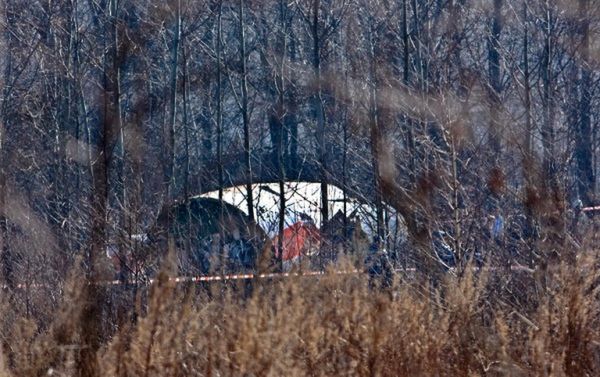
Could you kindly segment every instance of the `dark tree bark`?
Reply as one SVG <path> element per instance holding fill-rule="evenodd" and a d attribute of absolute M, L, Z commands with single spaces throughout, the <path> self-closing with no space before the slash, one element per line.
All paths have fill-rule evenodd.
<path fill-rule="evenodd" d="M 410 50 L 410 40 L 408 20 L 408 0 L 403 0 L 402 5 L 402 30 L 403 52 L 402 60 L 403 64 L 402 84 L 408 89 L 411 84 Z M 416 179 L 416 148 L 414 127 L 414 123 L 406 113 L 404 117 L 407 139 L 406 144 L 409 151 L 409 171 L 411 183 L 415 185 Z"/>
<path fill-rule="evenodd" d="M 286 173 L 284 155 L 285 142 L 287 132 L 285 118 L 285 66 L 287 47 L 287 26 L 288 10 L 285 0 L 279 0 L 280 16 L 280 24 L 281 32 L 279 44 L 280 58 L 280 63 L 278 68 L 277 85 L 278 98 L 275 113 L 280 130 L 276 148 L 277 154 L 277 161 L 279 181 L 279 197 L 278 236 L 279 264 L 280 268 L 283 269 L 283 234 L 285 226 L 286 195 L 285 190 Z"/>
<path fill-rule="evenodd" d="M 242 102 L 241 105 L 244 135 L 244 158 L 246 173 L 246 188 L 248 217 L 251 223 L 255 221 L 254 206 L 254 201 L 252 187 L 252 171 L 250 143 L 250 131 L 248 107 L 247 63 L 245 29 L 244 0 L 239 0 L 239 31 L 240 45 L 241 75 Z"/>
<path fill-rule="evenodd" d="M 525 124 L 525 137 L 523 149 L 522 169 L 525 186 L 525 195 L 531 195 L 534 191 L 536 174 L 535 169 L 532 139 L 533 130 L 532 115 L 531 86 L 531 78 L 529 58 L 529 22 L 528 1 L 524 0 L 522 13 L 523 21 L 523 50 L 522 54 L 523 64 L 523 73 Z M 527 198 L 524 203 L 525 217 L 525 221 L 524 238 L 533 240 L 535 237 L 535 212 L 532 204 Z M 528 263 L 531 268 L 535 265 L 535 256 L 533 244 L 531 242 L 528 252 Z"/>
<path fill-rule="evenodd" d="M 224 245 L 224 229 L 223 225 L 224 221 L 224 207 L 223 203 L 224 187 L 223 151 L 223 104 L 222 81 L 222 55 L 223 51 L 222 40 L 222 17 L 223 5 L 222 0 L 219 0 L 217 18 L 216 52 L 217 66 L 217 87 L 216 91 L 217 97 L 216 122 L 217 144 L 218 185 L 218 197 L 220 205 L 219 218 L 220 225 L 219 228 L 219 252 L 221 255 Z"/>
<path fill-rule="evenodd" d="M 165 132 L 165 145 L 166 155 L 164 171 L 164 182 L 167 208 L 170 208 L 173 198 L 173 193 L 175 186 L 175 166 L 176 162 L 175 147 L 175 129 L 177 114 L 177 95 L 179 54 L 181 33 L 181 5 L 180 0 L 177 1 L 175 20 L 173 27 L 173 38 L 171 47 L 170 88 L 170 94 L 169 115 Z M 168 210 L 166 229 L 168 233 L 169 245 L 172 244 L 172 235 L 170 230 L 173 220 L 172 215 L 172 211 Z"/>
<path fill-rule="evenodd" d="M 320 16 L 321 0 L 313 0 L 312 3 L 311 35 L 313 44 L 312 49 L 312 65 L 314 76 L 314 93 L 312 97 L 312 107 L 316 122 L 316 136 L 317 137 L 321 183 L 321 223 L 323 224 L 328 221 L 329 217 L 328 182 L 328 174 L 326 144 L 326 136 L 324 107 L 322 96 L 321 67 L 321 41 Z"/>
<path fill-rule="evenodd" d="M 118 114 L 119 109 L 114 106 L 117 102 L 111 99 L 117 92 L 116 85 L 118 74 L 115 70 L 116 65 L 112 63 L 105 57 L 102 75 L 102 105 L 99 138 L 92 153 L 91 167 L 92 179 L 92 189 L 90 193 L 91 215 L 90 243 L 86 259 L 84 294 L 86 304 L 82 311 L 80 321 L 80 329 L 84 345 L 81 349 L 77 364 L 79 374 L 83 376 L 99 376 L 97 352 L 101 345 L 103 308 L 107 293 L 99 282 L 103 279 L 101 268 L 107 245 L 107 219 L 110 190 L 110 168 L 113 162 L 115 147 L 118 142 L 119 135 Z M 116 0 L 111 0 L 108 5 L 107 14 L 111 15 L 116 6 Z M 111 36 L 110 31 L 107 36 Z"/>
<path fill-rule="evenodd" d="M 548 0 L 545 0 L 545 10 L 546 16 L 544 20 L 544 37 L 541 64 L 540 71 L 541 69 L 542 91 L 543 123 L 541 129 L 541 133 L 544 161 L 544 171 L 545 179 L 549 182 L 551 187 L 556 188 L 557 184 L 555 156 L 554 155 L 554 144 L 555 136 L 554 123 L 555 117 L 553 85 L 554 87 L 554 75 L 552 65 L 553 42 L 552 39 L 554 18 L 551 6 Z"/>
<path fill-rule="evenodd" d="M 298 150 L 299 144 L 298 121 L 298 97 L 296 73 L 296 69 L 290 69 L 289 80 L 290 84 L 287 91 L 287 115 L 284 120 L 286 123 L 286 127 L 289 131 L 289 148 L 288 155 L 289 167 L 295 171 L 297 170 L 299 161 Z M 293 31 L 290 26 L 289 54 L 291 67 L 294 67 L 297 63 L 297 52 L 296 48 L 297 42 L 294 36 Z"/>
<path fill-rule="evenodd" d="M 12 26 L 12 10 L 5 2 L 3 10 L 7 16 L 5 30 L 3 34 L 5 44 L 8 49 L 8 53 L 6 57 L 3 81 L 4 85 L 2 92 L 2 103 L 0 109 L 0 118 L 3 127 L 0 130 L 0 253 L 1 251 L 0 260 L 2 267 L 2 274 L 3 282 L 11 291 L 15 286 L 15 279 L 13 273 L 14 268 L 12 251 L 10 246 L 9 237 L 9 222 L 7 210 L 7 188 L 8 168 L 11 162 L 8 160 L 7 141 L 7 131 L 12 128 L 9 112 L 9 105 L 12 91 L 13 69 L 12 38 L 10 29 Z"/>
<path fill-rule="evenodd" d="M 125 143 L 122 117 L 121 98 L 121 66 L 126 57 L 124 55 L 125 51 L 121 51 L 120 47 L 119 22 L 119 15 L 118 0 L 110 0 L 109 5 L 109 29 L 107 34 L 110 35 L 110 55 L 105 58 L 110 61 L 106 63 L 111 66 L 111 76 L 107 78 L 110 82 L 110 100 L 112 103 L 114 118 L 113 122 L 116 129 L 118 139 L 114 147 L 117 152 L 113 158 L 111 158 L 107 167 L 108 181 L 115 181 L 115 191 L 116 229 L 114 233 L 120 236 L 117 241 L 120 265 L 119 272 L 119 278 L 122 282 L 126 282 L 128 278 L 127 254 L 128 243 L 125 237 L 125 230 L 126 186 L 124 170 L 125 168 Z M 111 171 L 114 175 L 115 179 L 111 180 Z"/>
<path fill-rule="evenodd" d="M 585 205 L 591 205 L 595 196 L 595 176 L 593 166 L 593 142 L 591 120 L 591 85 L 592 81 L 590 67 L 590 45 L 589 4 L 590 0 L 579 0 L 579 28 L 581 41 L 580 54 L 580 73 L 581 77 L 580 86 L 579 111 L 579 120 L 576 132 L 576 143 L 575 158 L 577 162 L 578 173 L 577 176 L 579 196 Z"/>
<path fill-rule="evenodd" d="M 529 33 L 528 24 L 529 20 L 528 9 L 528 2 L 525 0 L 523 3 L 523 75 L 524 86 L 525 128 L 525 144 L 524 148 L 525 152 L 525 157 L 524 168 L 531 164 L 532 154 L 532 135 L 533 129 L 531 111 L 531 84 L 529 60 Z M 524 174 L 526 178 L 530 176 L 529 172 L 526 170 Z"/>
<path fill-rule="evenodd" d="M 190 142 L 189 130 L 190 126 L 189 122 L 191 117 L 194 128 L 195 130 L 195 122 L 193 122 L 193 116 L 189 116 L 189 108 L 188 59 L 185 39 L 182 42 L 182 71 L 183 107 L 184 146 L 184 155 L 185 153 L 183 172 L 183 192 L 187 208 L 186 217 L 186 223 L 187 227 L 186 232 L 186 239 L 185 243 L 186 255 L 190 255 L 192 247 L 191 232 L 192 234 L 191 223 L 190 193 Z"/>
<path fill-rule="evenodd" d="M 374 20 L 368 20 L 371 28 L 368 32 L 370 56 L 369 79 L 369 112 L 370 132 L 371 154 L 372 164 L 374 179 L 376 218 L 377 235 L 381 243 L 384 241 L 385 232 L 383 206 L 381 195 L 381 176 L 380 172 L 382 139 L 382 132 L 379 121 L 378 78 L 377 66 L 379 57 L 377 55 L 376 49 L 375 30 L 373 30 Z"/>
<path fill-rule="evenodd" d="M 493 0 L 493 11 L 490 28 L 491 30 L 488 40 L 488 63 L 489 85 L 490 126 L 490 142 L 491 148 L 495 155 L 499 156 L 501 149 L 501 133 L 503 125 L 500 122 L 499 116 L 501 104 L 500 100 L 500 96 L 502 88 L 501 77 L 500 54 L 500 45 L 499 41 L 502 30 L 502 6 L 503 0 Z"/>

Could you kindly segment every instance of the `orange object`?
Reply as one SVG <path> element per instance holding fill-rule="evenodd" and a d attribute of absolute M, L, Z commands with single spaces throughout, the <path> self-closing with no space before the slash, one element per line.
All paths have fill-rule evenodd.
<path fill-rule="evenodd" d="M 287 261 L 295 259 L 303 255 L 311 255 L 318 251 L 320 245 L 321 237 L 320 232 L 313 223 L 298 222 L 283 230 L 283 240 L 282 244 L 283 248 L 283 261 Z M 278 236 L 273 238 L 272 243 L 275 249 L 275 256 L 279 258 L 278 241 Z"/>

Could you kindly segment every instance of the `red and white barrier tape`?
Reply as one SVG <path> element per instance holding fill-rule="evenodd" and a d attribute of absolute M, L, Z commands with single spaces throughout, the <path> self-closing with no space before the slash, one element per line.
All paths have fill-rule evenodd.
<path fill-rule="evenodd" d="M 192 282 L 210 282 L 217 281 L 240 280 L 263 279 L 287 277 L 314 276 L 325 275 L 327 272 L 317 271 L 306 271 L 308 272 L 296 273 L 277 273 L 249 274 L 212 275 L 188 277 L 182 276 L 169 278 L 169 281 L 177 283 Z M 360 273 L 360 271 L 355 269 L 356 270 L 342 271 L 334 271 L 333 273 L 337 275 L 354 274 Z M 118 280 L 114 280 L 104 283 L 108 285 L 119 285 L 123 283 Z M 154 278 L 147 280 L 148 284 L 153 284 L 158 280 Z"/>
<path fill-rule="evenodd" d="M 188 282 L 192 283 L 225 281 L 238 280 L 266 279 L 311 276 L 320 276 L 329 274 L 329 272 L 319 271 L 308 271 L 300 273 L 292 273 L 288 272 L 284 273 L 244 274 L 212 275 L 189 277 L 182 276 L 169 278 L 169 282 L 182 283 Z M 16 286 L 17 289 L 34 288 L 39 288 L 47 286 L 47 284 L 37 283 L 21 283 Z M 514 272 L 523 272 L 532 273 L 535 271 L 528 267 L 520 265 L 511 265 L 510 270 Z M 336 271 L 330 272 L 337 275 L 345 275 L 360 274 L 364 272 L 357 269 L 349 270 Z M 103 281 L 99 284 L 106 285 L 122 285 L 123 283 L 118 280 Z M 397 273 L 416 272 L 417 268 L 408 268 L 396 270 Z M 489 271 L 501 271 L 505 268 L 499 267 L 487 267 L 482 270 Z M 153 284 L 158 280 L 155 278 L 147 280 L 146 284 Z M 483 268 L 473 267 L 473 269 L 477 271 Z M 1 289 L 7 289 L 7 285 L 3 285 Z M 449 271 L 454 271 L 456 268 L 450 268 Z"/>
<path fill-rule="evenodd" d="M 210 282 L 219 281 L 242 280 L 280 278 L 307 276 L 314 276 L 325 275 L 327 272 L 319 271 L 306 271 L 308 272 L 296 273 L 265 273 L 256 275 L 254 274 L 237 274 L 217 275 L 195 276 L 186 277 L 186 276 L 173 277 L 169 278 L 169 281 L 177 283 L 192 282 Z M 38 288 L 46 286 L 48 284 L 36 283 L 21 283 L 16 285 L 16 289 L 33 288 Z M 337 275 L 352 274 L 360 273 L 360 271 L 355 269 L 356 270 L 342 271 L 334 271 L 333 273 Z M 121 285 L 124 283 L 119 280 L 110 280 L 101 282 L 102 285 Z M 145 280 L 144 284 L 153 284 L 157 282 L 156 278 Z M 8 285 L 2 285 L 1 289 L 7 289 Z"/>

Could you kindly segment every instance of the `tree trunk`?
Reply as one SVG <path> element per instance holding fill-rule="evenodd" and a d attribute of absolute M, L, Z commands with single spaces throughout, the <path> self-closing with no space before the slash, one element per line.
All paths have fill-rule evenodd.
<path fill-rule="evenodd" d="M 402 7 L 403 10 L 402 15 L 402 29 L 403 51 L 403 73 L 402 82 L 407 90 L 410 86 L 410 75 L 411 71 L 410 66 L 410 39 L 408 29 L 408 0 L 403 0 Z M 409 152 L 409 172 L 412 184 L 415 184 L 416 180 L 416 156 L 415 137 L 413 128 L 414 124 L 411 120 L 408 114 L 404 114 L 404 119 L 407 141 L 406 141 Z"/>
<path fill-rule="evenodd" d="M 248 217 L 250 222 L 254 222 L 255 218 L 253 204 L 254 204 L 252 188 L 252 166 L 251 161 L 250 138 L 248 104 L 248 97 L 246 55 L 246 51 L 244 9 L 244 0 L 239 0 L 239 21 L 240 19 L 239 31 L 241 57 L 241 66 L 242 70 L 241 77 L 242 101 L 242 112 L 244 136 L 244 149 L 246 176 L 246 187 L 247 201 Z"/>
<path fill-rule="evenodd" d="M 299 162 L 298 151 L 299 136 L 298 131 L 298 118 L 297 114 L 298 108 L 297 92 L 296 88 L 297 82 L 295 74 L 296 70 L 292 69 L 289 75 L 290 85 L 287 91 L 287 115 L 285 118 L 286 126 L 289 131 L 289 148 L 288 157 L 289 165 L 295 172 L 297 171 Z M 293 32 L 290 27 L 290 42 L 289 44 L 290 62 L 293 67 L 297 63 L 296 54 L 296 41 L 294 37 Z"/>
<path fill-rule="evenodd" d="M 186 230 L 185 243 L 186 255 L 191 255 L 191 219 L 189 178 L 190 174 L 190 148 L 189 125 L 189 102 L 188 75 L 187 68 L 188 60 L 185 39 L 182 43 L 182 56 L 183 60 L 182 65 L 183 72 L 182 76 L 183 96 L 183 116 L 185 160 L 184 160 L 183 183 L 183 192 L 186 205 Z M 193 115 L 191 118 L 193 123 Z"/>
<path fill-rule="evenodd" d="M 501 86 L 500 50 L 499 41 L 500 35 L 502 31 L 502 0 L 493 0 L 493 13 L 491 21 L 491 33 L 488 38 L 488 63 L 489 85 L 490 126 L 490 141 L 491 149 L 495 156 L 491 156 L 493 160 L 497 160 L 501 151 L 501 134 L 502 124 L 500 124 L 499 114 L 501 104 L 500 100 Z"/>
<path fill-rule="evenodd" d="M 102 279 L 101 272 L 101 261 L 106 252 L 107 238 L 107 214 L 109 200 L 110 172 L 114 148 L 118 140 L 117 108 L 111 99 L 116 90 L 114 86 L 117 78 L 116 65 L 109 64 L 109 60 L 105 57 L 103 75 L 103 105 L 101 123 L 102 130 L 96 148 L 92 149 L 93 156 L 91 164 L 92 178 L 92 189 L 90 193 L 91 213 L 92 218 L 90 244 L 89 250 L 86 258 L 86 283 L 83 288 L 86 304 L 82 311 L 80 322 L 83 344 L 77 363 L 79 374 L 83 376 L 99 376 L 98 367 L 97 352 L 101 345 L 102 329 L 102 305 L 105 301 L 106 292 L 99 283 Z M 110 1 L 109 12 L 113 9 L 113 0 Z"/>
<path fill-rule="evenodd" d="M 7 143 L 6 133 L 11 127 L 10 116 L 8 112 L 11 95 L 11 82 L 13 74 L 13 63 L 11 33 L 9 29 L 11 25 L 10 11 L 5 10 L 7 26 L 5 26 L 4 37 L 5 43 L 8 48 L 8 52 L 6 56 L 3 82 L 1 112 L 0 114 L 3 127 L 0 128 L 0 242 L 1 252 L 0 259 L 2 266 L 2 281 L 11 291 L 15 286 L 15 282 L 13 274 L 13 258 L 9 242 L 9 223 L 7 209 L 7 186 L 8 168 L 10 164 L 8 160 Z M 9 7 L 5 3 L 3 7 Z"/>
<path fill-rule="evenodd" d="M 592 160 L 593 152 L 592 144 L 591 109 L 591 89 L 590 87 L 592 80 L 589 64 L 590 64 L 590 36 L 589 13 L 589 0 L 579 0 L 579 25 L 581 41 L 580 62 L 581 81 L 580 86 L 579 113 L 580 116 L 577 131 L 575 157 L 577 162 L 578 172 L 577 177 L 579 193 L 581 199 L 585 205 L 589 205 L 593 204 L 595 185 L 595 177 Z"/>
<path fill-rule="evenodd" d="M 533 156 L 532 153 L 532 133 L 533 131 L 531 115 L 531 89 L 529 59 L 529 33 L 528 26 L 529 18 L 527 8 L 528 10 L 528 2 L 525 0 L 523 3 L 523 22 L 524 26 L 523 35 L 523 64 L 525 96 L 525 148 L 526 159 L 531 160 Z M 530 176 L 529 172 L 525 171 L 525 175 L 526 177 Z"/>
<path fill-rule="evenodd" d="M 216 54 L 217 62 L 217 107 L 216 111 L 217 145 L 218 182 L 218 197 L 220 205 L 219 216 L 219 254 L 222 254 L 224 246 L 224 210 L 223 199 L 224 191 L 223 150 L 223 113 L 222 104 L 223 100 L 222 87 L 222 12 L 223 8 L 222 0 L 220 0 L 218 5 L 217 28 Z"/>
<path fill-rule="evenodd" d="M 525 193 L 527 196 L 529 192 L 534 189 L 535 182 L 534 158 L 532 141 L 533 127 L 532 121 L 531 84 L 529 61 L 529 35 L 528 24 L 529 20 L 528 9 L 528 0 L 523 0 L 523 7 L 523 70 L 524 92 L 525 124 L 525 139 L 523 148 L 524 154 L 522 164 L 525 187 Z M 526 198 L 525 207 L 525 222 L 524 235 L 526 239 L 533 239 L 535 236 L 535 215 L 533 205 Z M 533 245 L 535 243 L 530 243 L 528 259 L 530 268 L 535 265 L 535 255 Z"/>
<path fill-rule="evenodd" d="M 554 115 L 553 87 L 552 56 L 552 11 L 548 0 L 546 0 L 545 12 L 546 12 L 544 40 L 541 69 L 541 76 L 543 87 L 543 96 L 542 100 L 543 108 L 543 124 L 541 130 L 541 135 L 544 159 L 544 177 L 553 189 L 557 187 L 557 183 L 554 149 Z"/>
<path fill-rule="evenodd" d="M 369 76 L 369 110 L 370 134 L 372 166 L 374 178 L 375 199 L 377 230 L 378 241 L 383 243 L 385 235 L 383 209 L 381 194 L 381 179 L 380 164 L 382 141 L 382 135 L 379 122 L 378 93 L 377 61 L 378 57 L 376 56 L 374 34 L 375 32 L 370 25 L 369 36 L 370 64 Z M 373 21 L 371 19 L 371 26 Z"/>
<path fill-rule="evenodd" d="M 163 205 L 166 215 L 159 225 L 166 234 L 167 248 L 167 253 L 174 244 L 174 236 L 172 232 L 173 216 L 171 209 L 174 199 L 176 185 L 175 178 L 175 162 L 176 158 L 175 145 L 175 128 L 177 113 L 177 101 L 178 67 L 179 47 L 181 32 L 181 7 L 180 0 L 177 0 L 177 6 L 173 31 L 173 38 L 171 46 L 170 88 L 169 99 L 169 112 L 163 135 L 164 139 L 164 143 L 165 159 L 163 163 L 163 191 L 165 194 L 165 199 Z"/>
<path fill-rule="evenodd" d="M 117 138 L 116 145 L 118 145 L 117 156 L 110 159 L 107 166 L 108 174 L 107 180 L 111 181 L 110 177 L 111 171 L 115 174 L 114 182 L 116 183 L 115 194 L 116 228 L 113 234 L 118 235 L 117 243 L 120 267 L 119 270 L 119 278 L 122 282 L 126 282 L 128 277 L 127 271 L 128 271 L 126 250 L 129 243 L 124 231 L 125 227 L 126 189 L 124 169 L 125 169 L 125 146 L 124 133 L 122 121 L 121 96 L 121 89 L 120 85 L 121 77 L 121 62 L 124 57 L 120 56 L 119 45 L 118 0 L 110 0 L 109 9 L 109 34 L 111 39 L 110 44 L 110 57 L 106 58 L 112 61 L 110 63 L 112 73 L 108 79 L 113 111 L 115 132 L 117 132 Z"/>
<path fill-rule="evenodd" d="M 326 148 L 326 142 L 325 119 L 322 96 L 321 67 L 321 52 L 320 27 L 319 29 L 321 0 L 313 0 L 312 9 L 312 21 L 311 30 L 313 42 L 313 51 L 312 62 L 315 80 L 314 84 L 315 88 L 312 100 L 312 106 L 317 125 L 316 132 L 316 136 L 318 143 L 321 186 L 321 224 L 325 223 L 329 220 L 328 179 L 327 157 Z"/>
<path fill-rule="evenodd" d="M 281 31 L 280 42 L 280 54 L 281 54 L 278 79 L 278 101 L 276 109 L 276 116 L 280 127 L 279 138 L 277 148 L 277 161 L 279 180 L 279 209 L 278 234 L 279 266 L 283 270 L 283 236 L 285 225 L 285 212 L 286 208 L 285 185 L 286 177 L 284 155 L 284 142 L 286 130 L 286 123 L 284 119 L 285 109 L 285 63 L 287 47 L 287 24 L 286 20 L 287 14 L 287 6 L 285 0 L 280 0 L 279 4 L 280 10 Z"/>

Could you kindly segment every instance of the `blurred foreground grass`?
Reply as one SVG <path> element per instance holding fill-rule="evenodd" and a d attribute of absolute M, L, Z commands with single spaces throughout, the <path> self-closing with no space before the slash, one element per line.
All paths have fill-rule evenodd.
<path fill-rule="evenodd" d="M 600 376 L 600 314 L 598 258 L 581 256 L 575 266 L 562 265 L 531 273 L 468 274 L 460 279 L 448 276 L 434 284 L 428 277 L 397 277 L 393 289 L 370 288 L 366 275 L 329 275 L 308 278 L 294 277 L 279 281 L 258 281 L 230 287 L 214 284 L 207 288 L 177 285 L 168 281 L 164 272 L 143 298 L 140 292 L 135 300 L 111 300 L 104 310 L 103 335 L 93 371 L 82 371 L 78 360 L 86 345 L 84 308 L 89 304 L 77 277 L 67 283 L 58 309 L 43 320 L 23 311 L 13 301 L 17 299 L 4 294 L 0 311 L 2 350 L 0 358 L 0 376 L 87 375 L 112 376 L 515 376 Z"/>

